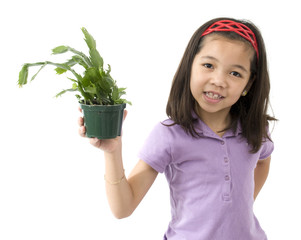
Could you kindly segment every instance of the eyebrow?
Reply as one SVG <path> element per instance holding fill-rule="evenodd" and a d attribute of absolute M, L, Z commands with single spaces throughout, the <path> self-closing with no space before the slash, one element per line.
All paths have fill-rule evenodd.
<path fill-rule="evenodd" d="M 248 72 L 248 70 L 244 67 L 243 66 L 238 64 L 235 64 L 230 66 L 238 68 L 245 72 Z M 202 60 L 203 58 L 213 60 L 218 62 L 220 61 L 216 58 L 212 56 L 201 56 Z"/>

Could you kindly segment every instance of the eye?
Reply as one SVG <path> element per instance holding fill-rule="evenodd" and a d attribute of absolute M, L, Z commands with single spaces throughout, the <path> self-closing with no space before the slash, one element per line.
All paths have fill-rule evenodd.
<path fill-rule="evenodd" d="M 236 77 L 241 77 L 243 76 L 239 73 L 235 71 L 232 71 L 230 74 Z"/>
<path fill-rule="evenodd" d="M 202 65 L 206 68 L 208 68 L 212 69 L 213 67 L 213 65 L 208 63 L 206 63 Z"/>

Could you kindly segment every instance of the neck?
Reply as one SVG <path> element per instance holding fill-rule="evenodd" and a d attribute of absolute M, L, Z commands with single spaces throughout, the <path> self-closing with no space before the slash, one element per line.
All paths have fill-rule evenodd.
<path fill-rule="evenodd" d="M 230 126 L 231 120 L 230 109 L 227 111 L 223 111 L 219 112 L 211 113 L 206 112 L 199 108 L 197 108 L 196 111 L 196 113 L 200 118 L 211 130 L 217 134 L 217 135 L 222 136 L 225 132 L 224 130 Z"/>

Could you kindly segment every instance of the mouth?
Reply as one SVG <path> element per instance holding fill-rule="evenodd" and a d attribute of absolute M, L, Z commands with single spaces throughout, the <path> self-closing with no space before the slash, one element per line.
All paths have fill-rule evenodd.
<path fill-rule="evenodd" d="M 215 100 L 219 100 L 225 98 L 223 96 L 218 94 L 219 93 L 211 92 L 204 92 L 205 96 L 210 99 Z"/>

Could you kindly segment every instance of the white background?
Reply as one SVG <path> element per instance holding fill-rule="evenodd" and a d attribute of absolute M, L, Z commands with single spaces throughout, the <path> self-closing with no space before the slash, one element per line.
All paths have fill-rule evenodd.
<path fill-rule="evenodd" d="M 134 105 L 127 108 L 129 113 L 124 126 L 124 160 L 127 175 L 137 161 L 137 152 L 153 125 L 165 118 L 165 107 L 172 79 L 188 42 L 194 31 L 209 19 L 222 16 L 250 19 L 261 29 L 267 48 L 272 88 L 271 101 L 275 115 L 279 120 L 272 134 L 275 144 L 269 177 L 255 204 L 255 211 L 270 240 L 301 239 L 300 223 L 301 207 L 300 182 L 300 116 L 299 112 L 300 92 L 300 28 L 299 7 L 295 0 L 277 1 L 254 0 L 250 1 L 235 0 L 223 1 L 166 1 L 162 0 L 142 1 L 87 0 L 83 1 L 20 1 L 11 0 L 0 3 L 0 25 L 1 111 L 0 124 L 1 128 L 0 163 L 0 240 L 32 239 L 54 239 L 58 240 L 97 239 L 142 239 L 147 240 L 162 239 L 170 217 L 168 188 L 164 176 L 160 175 L 139 207 L 130 218 L 119 220 L 114 219 L 107 204 L 103 180 L 104 168 L 102 153 L 90 145 L 87 140 L 78 136 L 77 120 L 80 115 L 76 99 L 71 93 L 55 100 L 54 95 L 63 89 L 71 87 L 70 81 L 55 74 L 51 66 L 45 68 L 32 83 L 19 90 L 16 84 L 22 63 L 49 60 L 66 59 L 50 55 L 52 48 L 64 44 L 86 52 L 86 47 L 80 28 L 85 26 L 97 41 L 98 49 L 106 62 L 112 66 L 112 75 L 121 86 L 127 86 L 127 97 Z"/>

